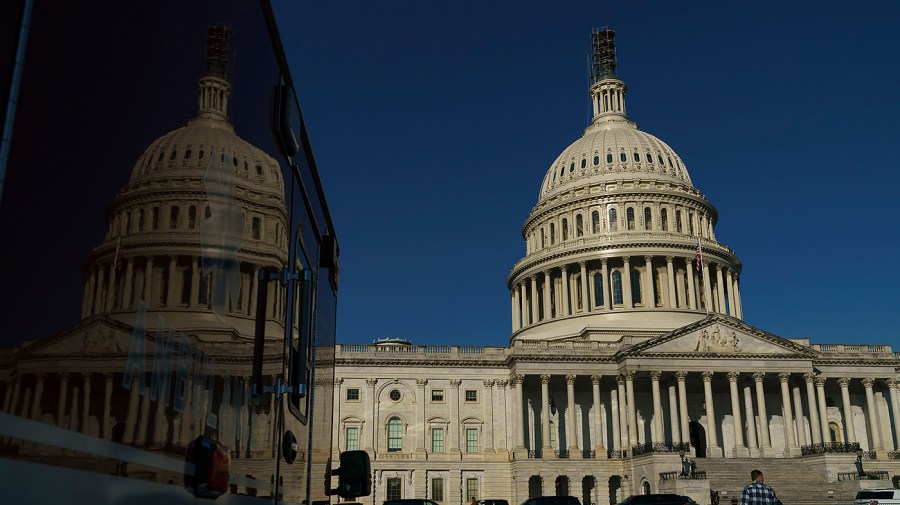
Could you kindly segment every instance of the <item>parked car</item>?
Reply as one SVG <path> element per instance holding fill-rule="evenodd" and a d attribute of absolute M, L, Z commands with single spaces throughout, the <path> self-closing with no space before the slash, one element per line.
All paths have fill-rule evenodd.
<path fill-rule="evenodd" d="M 674 494 L 647 494 L 643 495 L 637 495 L 631 496 L 622 501 L 619 505 L 692 505 L 697 503 L 693 500 L 686 496 Z"/>
<path fill-rule="evenodd" d="M 421 499 L 414 498 L 410 499 L 403 499 L 387 500 L 383 502 L 383 505 L 438 505 L 437 503 L 431 500 L 427 499 Z"/>
<path fill-rule="evenodd" d="M 477 501 L 478 505 L 509 505 L 509 501 L 502 499 L 484 499 Z"/>
<path fill-rule="evenodd" d="M 863 490 L 858 492 L 855 498 L 855 504 L 860 505 L 868 505 L 876 503 L 879 505 L 900 505 L 900 489 L 872 489 L 870 490 Z"/>
<path fill-rule="evenodd" d="M 578 499 L 572 496 L 540 496 L 527 499 L 520 505 L 581 505 Z"/>

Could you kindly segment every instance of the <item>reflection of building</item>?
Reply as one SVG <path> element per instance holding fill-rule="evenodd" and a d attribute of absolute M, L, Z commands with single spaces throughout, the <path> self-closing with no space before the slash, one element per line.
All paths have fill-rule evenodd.
<path fill-rule="evenodd" d="M 182 456 L 188 442 L 205 433 L 233 449 L 233 473 L 259 480 L 234 480 L 241 491 L 271 488 L 272 457 L 276 448 L 272 394 L 265 394 L 251 405 L 247 389 L 251 368 L 259 269 L 271 267 L 280 270 L 287 262 L 287 222 L 282 174 L 278 161 L 237 136 L 228 116 L 230 82 L 227 67 L 228 28 L 211 28 L 206 73 L 198 82 L 198 114 L 185 125 L 156 139 L 136 161 L 128 184 L 118 192 L 109 209 L 106 237 L 86 259 L 82 320 L 67 331 L 0 352 L 0 379 L 3 411 L 107 440 Z M 269 284 L 266 335 L 274 338 L 266 344 L 264 381 L 268 386 L 283 371 L 281 337 L 284 333 L 284 291 Z M 27 458 L 61 452 L 36 443 L 6 440 L 0 452 Z M 93 465 L 104 471 L 115 471 L 116 461 L 102 459 L 72 463 L 82 468 Z M 181 481 L 180 472 L 147 472 L 148 479 Z M 306 469 L 285 466 L 284 471 L 301 487 Z"/>
<path fill-rule="evenodd" d="M 704 500 L 710 490 L 737 491 L 746 483 L 752 465 L 761 467 L 786 503 L 825 503 L 831 491 L 847 502 L 858 483 L 840 481 L 853 475 L 856 443 L 866 452 L 866 470 L 900 474 L 896 451 L 900 444 L 897 357 L 888 345 L 816 345 L 805 339 L 786 339 L 744 324 L 740 291 L 741 262 L 730 248 L 715 239 L 716 210 L 693 185 L 683 162 L 668 145 L 638 128 L 625 113 L 625 84 L 616 77 L 611 31 L 596 31 L 594 69 L 590 90 L 595 116 L 583 134 L 552 163 L 541 185 L 539 199 L 522 229 L 527 251 L 508 276 L 513 331 L 509 347 L 414 346 L 401 340 L 338 346 L 333 451 L 360 448 L 373 453 L 376 493 L 372 503 L 395 497 L 425 497 L 453 504 L 472 498 L 502 498 L 517 502 L 538 494 L 572 494 L 586 503 L 607 504 L 630 493 L 674 491 Z M 680 450 L 697 461 L 698 479 L 674 479 L 681 467 Z M 695 269 L 698 241 L 702 248 L 703 269 Z"/>

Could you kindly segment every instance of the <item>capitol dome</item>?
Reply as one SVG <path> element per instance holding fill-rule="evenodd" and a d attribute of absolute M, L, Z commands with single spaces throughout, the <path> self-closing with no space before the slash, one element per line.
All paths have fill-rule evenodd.
<path fill-rule="evenodd" d="M 541 184 L 538 201 L 522 228 L 527 255 L 514 266 L 507 280 L 512 306 L 512 340 L 561 339 L 618 340 L 624 336 L 651 337 L 699 320 L 711 312 L 742 318 L 739 287 L 741 263 L 733 251 L 716 240 L 714 228 L 719 214 L 694 186 L 683 161 L 671 147 L 658 138 L 641 130 L 625 111 L 626 84 L 616 76 L 614 32 L 605 28 L 593 32 L 594 53 L 590 91 L 594 115 L 581 137 L 573 142 L 552 162 Z"/>
<path fill-rule="evenodd" d="M 201 338 L 228 340 L 234 337 L 253 337 L 259 269 L 267 268 L 279 270 L 287 263 L 287 219 L 282 172 L 277 160 L 238 136 L 227 115 L 231 87 L 228 75 L 227 46 L 230 33 L 227 28 L 215 27 L 210 30 L 206 74 L 198 80 L 198 112 L 186 125 L 164 134 L 150 144 L 134 164 L 128 184 L 117 193 L 109 209 L 106 238 L 92 251 L 85 262 L 85 289 L 82 318 L 104 315 L 129 321 L 141 301 L 149 314 L 163 316 L 166 322 Z M 268 334 L 283 334 L 283 323 L 276 318 L 280 290 L 271 290 Z"/>

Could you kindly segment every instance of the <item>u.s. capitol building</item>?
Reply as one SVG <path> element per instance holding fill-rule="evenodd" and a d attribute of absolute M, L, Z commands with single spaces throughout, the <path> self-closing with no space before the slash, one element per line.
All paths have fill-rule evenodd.
<path fill-rule="evenodd" d="M 585 504 L 613 504 L 632 493 L 678 492 L 706 502 L 711 491 L 729 499 L 748 481 L 751 468 L 762 469 L 785 503 L 825 503 L 851 499 L 858 488 L 894 486 L 900 471 L 897 449 L 900 444 L 900 360 L 889 345 L 829 345 L 775 335 L 742 322 L 741 262 L 734 251 L 716 239 L 717 210 L 695 186 L 682 159 L 666 142 L 641 130 L 626 112 L 626 84 L 617 77 L 612 30 L 594 30 L 591 93 L 593 118 L 585 131 L 551 163 L 539 187 L 539 198 L 521 229 L 527 250 L 508 275 L 512 333 L 507 347 L 418 346 L 401 339 L 388 339 L 368 345 L 340 345 L 337 351 L 332 452 L 362 448 L 373 456 L 375 494 L 362 501 L 377 504 L 388 498 L 428 498 L 442 504 L 501 497 L 515 503 L 537 495 L 574 495 Z"/>

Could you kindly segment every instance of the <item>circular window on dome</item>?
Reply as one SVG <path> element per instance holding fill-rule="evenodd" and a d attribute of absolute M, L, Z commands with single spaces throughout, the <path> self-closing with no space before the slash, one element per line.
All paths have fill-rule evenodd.
<path fill-rule="evenodd" d="M 389 398 L 393 401 L 398 402 L 401 398 L 401 394 L 399 390 L 395 389 L 392 389 L 389 394 Z"/>

